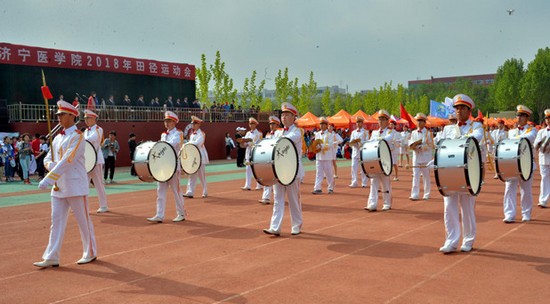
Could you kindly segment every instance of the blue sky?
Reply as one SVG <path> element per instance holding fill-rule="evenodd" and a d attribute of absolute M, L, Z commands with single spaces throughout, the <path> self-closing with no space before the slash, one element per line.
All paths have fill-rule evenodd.
<path fill-rule="evenodd" d="M 508 58 L 521 58 L 526 65 L 532 60 L 538 49 L 550 46 L 550 0 L 473 0 L 451 1 L 441 0 L 347 1 L 303 0 L 288 1 L 238 0 L 233 1 L 141 0 L 48 0 L 0 0 L 0 41 L 10 43 L 194 64 L 199 66 L 201 54 L 205 54 L 209 63 L 213 63 L 215 52 L 220 51 L 228 73 L 234 80 L 236 88 L 241 91 L 245 77 L 249 77 L 254 69 L 258 72 L 258 79 L 266 79 L 268 88 L 273 89 L 277 71 L 288 66 L 291 77 L 306 82 L 312 70 L 318 86 L 335 85 L 349 88 L 350 92 L 377 87 L 389 81 L 406 85 L 408 80 L 450 76 L 492 73 Z M 507 9 L 515 9 L 512 15 L 507 14 Z"/>

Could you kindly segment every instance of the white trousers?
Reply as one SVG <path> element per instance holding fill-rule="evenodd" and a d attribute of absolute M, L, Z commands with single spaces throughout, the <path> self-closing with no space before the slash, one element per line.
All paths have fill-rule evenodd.
<path fill-rule="evenodd" d="M 76 197 L 61 198 L 51 197 L 51 219 L 52 223 L 50 229 L 49 243 L 43 255 L 43 259 L 54 260 L 59 261 L 60 257 L 60 253 L 67 223 L 69 208 L 72 209 L 78 224 L 83 248 L 83 258 L 89 258 L 97 256 L 96 242 L 92 220 L 89 214 L 87 196 L 74 196 Z"/>
<path fill-rule="evenodd" d="M 168 187 L 170 187 L 174 196 L 176 205 L 177 215 L 185 215 L 184 210 L 184 201 L 182 196 L 180 192 L 180 173 L 181 172 L 177 171 L 172 178 L 166 182 L 157 182 L 157 206 L 156 217 L 164 219 L 165 215 L 165 211 L 166 199 Z"/>
<path fill-rule="evenodd" d="M 315 181 L 314 190 L 321 190 L 323 178 L 326 176 L 327 181 L 328 185 L 328 190 L 334 190 L 334 180 L 332 160 L 316 160 L 316 177 Z"/>
<path fill-rule="evenodd" d="M 194 194 L 197 183 L 197 177 L 199 179 L 203 189 L 203 195 L 207 195 L 208 191 L 207 190 L 207 184 L 205 174 L 205 164 L 201 163 L 201 165 L 196 173 L 191 175 L 188 177 L 188 181 L 186 193 L 188 195 L 193 196 Z"/>
<path fill-rule="evenodd" d="M 92 179 L 95 188 L 98 196 L 99 206 L 102 207 L 108 207 L 106 195 L 105 188 L 103 181 L 103 176 L 104 170 L 103 168 L 104 164 L 96 164 L 95 168 L 89 173 L 88 172 L 88 177 Z"/>
<path fill-rule="evenodd" d="M 541 184 L 540 185 L 539 203 L 541 203 L 548 206 L 548 202 L 550 197 L 550 165 L 540 165 Z"/>
<path fill-rule="evenodd" d="M 250 165 L 246 165 L 245 171 L 246 173 L 246 178 L 244 187 L 247 188 L 251 188 L 251 184 L 253 176 L 252 169 Z M 262 187 L 256 180 L 256 189 L 261 189 Z"/>
<path fill-rule="evenodd" d="M 367 208 L 377 208 L 379 194 L 378 196 L 379 189 L 382 194 L 383 202 L 383 207 L 391 207 L 392 203 L 392 191 L 391 187 L 390 176 L 382 175 L 372 176 L 371 181 L 370 191 Z"/>
<path fill-rule="evenodd" d="M 475 208 L 475 197 L 465 193 L 455 193 L 451 195 L 443 198 L 444 202 L 444 219 L 446 234 L 446 238 L 444 246 L 449 246 L 457 249 L 461 233 L 461 229 L 459 215 L 459 204 L 462 216 L 462 224 L 463 238 L 462 245 L 473 246 L 475 239 L 476 231 Z"/>
<path fill-rule="evenodd" d="M 424 193 L 423 198 L 429 198 L 430 196 L 431 185 L 430 176 L 430 172 L 429 168 L 413 168 L 413 175 L 412 182 L 411 197 L 416 199 L 419 198 L 420 186 L 420 177 L 422 176 L 424 188 Z M 417 166 L 422 166 L 427 164 L 425 163 L 414 164 Z"/>
<path fill-rule="evenodd" d="M 276 183 L 273 187 L 274 196 L 273 213 L 271 218 L 270 229 L 277 231 L 280 231 L 282 221 L 284 216 L 285 202 L 285 196 L 287 196 L 290 212 L 292 232 L 297 232 L 301 231 L 302 223 L 302 208 L 300 198 L 300 190 L 299 188 L 300 182 L 297 178 L 292 184 L 286 186 Z"/>
<path fill-rule="evenodd" d="M 263 189 L 262 200 L 270 200 L 273 190 L 273 186 L 264 186 Z"/>
<path fill-rule="evenodd" d="M 505 182 L 505 189 L 503 205 L 504 209 L 504 215 L 505 219 L 515 219 L 516 215 L 517 189 L 519 184 L 520 192 L 520 201 L 522 213 L 522 217 L 530 219 L 533 202 L 532 187 L 533 182 L 533 178 L 529 179 L 528 181 L 524 181 L 519 178 L 514 178 L 516 179 L 509 180 Z"/>
<path fill-rule="evenodd" d="M 351 185 L 354 186 L 358 186 L 357 176 L 358 176 L 357 172 L 359 171 L 361 175 L 361 186 L 365 187 L 367 186 L 368 178 L 363 171 L 363 170 L 360 165 L 360 159 L 358 158 L 352 158 L 351 161 Z"/>

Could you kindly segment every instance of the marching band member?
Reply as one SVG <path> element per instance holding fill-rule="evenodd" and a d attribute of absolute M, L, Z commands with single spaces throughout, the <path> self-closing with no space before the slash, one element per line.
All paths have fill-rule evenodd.
<path fill-rule="evenodd" d="M 285 197 L 287 198 L 290 211 L 291 223 L 291 235 L 297 235 L 301 233 L 302 221 L 302 210 L 300 198 L 300 182 L 297 177 L 290 185 L 284 186 L 279 183 L 273 185 L 274 198 L 273 211 L 269 228 L 262 231 L 267 234 L 278 236 L 280 235 L 282 219 L 284 215 Z M 298 153 L 298 168 L 302 166 L 301 160 L 302 156 L 302 134 L 300 130 L 294 123 L 298 114 L 297 109 L 291 104 L 286 102 L 281 105 L 281 120 L 284 128 L 275 132 L 274 137 L 286 137 L 292 141 Z"/>
<path fill-rule="evenodd" d="M 343 138 L 336 132 L 334 124 L 330 123 L 328 127 L 328 128 L 329 133 L 333 136 L 333 144 L 331 148 L 332 150 L 332 163 L 334 178 L 338 178 L 337 169 L 337 161 L 336 163 L 337 157 L 337 153 L 339 146 L 343 141 Z"/>
<path fill-rule="evenodd" d="M 202 186 L 203 190 L 202 198 L 206 198 L 208 194 L 207 187 L 207 183 L 205 175 L 205 165 L 209 163 L 209 158 L 208 153 L 205 147 L 205 139 L 206 135 L 200 128 L 203 121 L 199 118 L 195 116 L 191 116 L 192 130 L 188 143 L 193 144 L 199 148 L 201 159 L 201 165 L 196 173 L 189 176 L 186 194 L 184 196 L 189 198 L 193 198 L 198 177 Z"/>
<path fill-rule="evenodd" d="M 414 117 L 418 123 L 418 129 L 413 131 L 408 144 L 413 152 L 413 174 L 411 195 L 408 199 L 415 201 L 419 199 L 420 185 L 420 176 L 422 176 L 424 188 L 423 200 L 428 200 L 430 196 L 431 183 L 430 180 L 430 170 L 428 166 L 432 159 L 432 154 L 434 147 L 432 132 L 425 127 L 427 119 L 426 115 L 422 113 L 416 113 L 418 114 Z"/>
<path fill-rule="evenodd" d="M 448 126 L 449 125 L 456 125 L 457 123 L 457 121 L 456 114 L 452 113 L 454 114 L 449 114 L 448 118 L 449 122 Z M 439 133 L 438 131 L 434 139 L 434 144 L 437 145 L 441 139 L 441 137 L 443 133 L 443 131 L 440 131 Z"/>
<path fill-rule="evenodd" d="M 259 123 L 255 118 L 251 117 L 249 120 L 250 131 L 247 132 L 245 136 L 241 140 L 241 142 L 245 142 L 247 146 L 246 149 L 245 161 L 246 169 L 246 176 L 245 185 L 240 189 L 245 190 L 251 190 L 251 182 L 253 175 L 252 170 L 250 164 L 250 160 L 252 155 L 252 151 L 254 147 L 254 145 L 258 143 L 262 138 L 262 133 L 257 130 L 256 128 Z M 262 186 L 256 182 L 256 190 L 262 189 Z"/>
<path fill-rule="evenodd" d="M 266 134 L 265 138 L 276 138 L 275 136 L 276 130 L 280 129 L 281 122 L 279 118 L 275 116 L 270 116 L 269 119 L 269 123 L 270 131 Z M 270 198 L 272 194 L 273 188 L 273 186 L 264 186 L 262 197 L 262 199 L 258 202 L 264 204 L 264 205 L 270 203 Z"/>
<path fill-rule="evenodd" d="M 496 129 L 491 132 L 491 136 L 493 140 L 495 145 L 496 145 L 502 140 L 507 138 L 508 137 L 508 133 L 505 128 L 505 125 L 504 120 L 498 118 L 497 123 L 497 129 Z M 495 159 L 496 147 L 492 149 L 493 155 L 493 163 Z M 498 173 L 495 171 L 494 179 L 498 179 Z"/>
<path fill-rule="evenodd" d="M 352 148 L 351 159 L 351 182 L 349 186 L 350 188 L 354 188 L 358 187 L 357 175 L 359 170 L 361 176 L 361 185 L 364 189 L 367 186 L 368 178 L 360 166 L 360 157 L 361 149 L 364 143 L 368 141 L 369 137 L 368 131 L 363 128 L 364 118 L 359 115 L 356 120 L 356 129 L 351 132 L 349 144 Z"/>
<path fill-rule="evenodd" d="M 100 213 L 109 212 L 104 184 L 102 179 L 103 171 L 103 166 L 105 161 L 102 152 L 101 146 L 104 139 L 104 132 L 102 128 L 97 125 L 97 121 L 98 115 L 93 111 L 86 109 L 84 112 L 84 117 L 87 128 L 84 132 L 84 138 L 92 144 L 97 154 L 97 162 L 95 167 L 88 175 L 92 180 L 97 192 L 99 204 L 99 207 L 96 212 Z"/>
<path fill-rule="evenodd" d="M 541 180 L 539 199 L 538 205 L 542 208 L 547 208 L 550 195 L 550 109 L 546 109 L 544 112 L 545 116 L 545 120 L 546 128 L 541 129 L 538 133 L 534 145 L 538 147 L 539 153 L 539 161 Z"/>
<path fill-rule="evenodd" d="M 400 133 L 401 137 L 399 148 L 399 160 L 398 162 L 400 167 L 405 167 L 410 165 L 409 148 L 408 142 L 411 136 L 408 125 L 404 125 L 403 127 L 403 131 Z M 403 165 L 404 159 L 405 157 L 406 159 L 406 165 Z"/>
<path fill-rule="evenodd" d="M 89 206 L 87 199 L 89 192 L 89 181 L 85 167 L 85 153 L 84 138 L 81 132 L 76 128 L 75 118 L 79 116 L 78 110 L 68 102 L 61 100 L 57 102 L 58 109 L 56 113 L 59 123 L 64 128 L 54 139 L 51 147 L 44 160 L 45 167 L 50 171 L 39 184 L 39 189 L 45 189 L 53 185 L 51 193 L 51 222 L 49 243 L 43 255 L 43 260 L 32 265 L 39 267 L 59 267 L 60 252 L 68 217 L 69 208 L 71 208 L 79 226 L 83 249 L 83 256 L 76 264 L 85 264 L 96 260 L 97 254 L 93 223 L 88 211 Z"/>
<path fill-rule="evenodd" d="M 467 193 L 461 193 L 457 192 L 443 197 L 444 203 L 444 219 L 446 234 L 446 239 L 444 245 L 438 250 L 446 254 L 453 252 L 457 249 L 458 243 L 460 238 L 461 228 L 459 216 L 459 205 L 462 213 L 463 243 L 462 241 L 461 251 L 466 252 L 471 251 L 475 240 L 476 232 L 475 207 L 475 197 Z M 456 117 L 459 123 L 447 125 L 441 133 L 441 139 L 457 139 L 469 137 L 474 137 L 479 143 L 483 136 L 483 129 L 480 123 L 471 121 L 469 118 L 473 109 L 475 108 L 475 102 L 468 96 L 463 94 L 459 94 L 453 97 L 453 106 L 456 112 Z"/>
<path fill-rule="evenodd" d="M 391 209 L 392 201 L 392 191 L 390 177 L 382 174 L 371 177 L 371 181 L 370 192 L 367 204 L 364 209 L 372 212 L 377 210 L 378 200 L 378 193 L 381 188 L 383 202 L 383 206 L 382 210 L 386 211 Z M 389 128 L 389 124 L 390 114 L 385 110 L 381 109 L 378 113 L 378 122 L 380 129 L 372 131 L 370 141 L 379 141 L 383 139 L 388 143 L 390 150 L 394 150 L 394 144 L 399 135 L 393 130 Z"/>
<path fill-rule="evenodd" d="M 511 223 L 515 222 L 516 210 L 517 192 L 518 184 L 520 188 L 520 197 L 522 213 L 522 222 L 530 221 L 533 202 L 532 187 L 533 180 L 531 176 L 530 180 L 524 181 L 519 178 L 515 178 L 505 181 L 505 190 L 503 203 L 504 209 L 504 217 L 503 222 L 507 223 Z M 517 110 L 518 126 L 508 132 L 508 138 L 513 139 L 524 138 L 528 139 L 530 144 L 533 145 L 537 132 L 535 128 L 527 124 L 532 113 L 532 111 L 527 107 L 523 105 L 518 105 Z"/>
<path fill-rule="evenodd" d="M 397 123 L 395 120 L 391 119 L 390 120 L 389 128 L 394 131 L 391 132 L 393 133 L 397 133 L 398 136 L 396 137 L 394 141 L 394 145 L 391 151 L 392 157 L 393 166 L 393 170 L 395 174 L 395 176 L 392 181 L 399 181 L 398 174 L 398 165 L 397 167 L 399 153 L 399 149 L 398 149 L 401 143 L 400 133 L 397 132 L 395 128 L 396 128 Z"/>
<path fill-rule="evenodd" d="M 156 213 L 155 217 L 147 218 L 147 221 L 157 223 L 162 223 L 164 219 L 165 215 L 166 195 L 169 186 L 172 190 L 175 200 L 177 215 L 173 220 L 173 222 L 180 222 L 185 220 L 184 200 L 180 192 L 180 170 L 181 170 L 179 157 L 177 160 L 177 168 L 172 178 L 165 182 L 157 182 L 157 190 Z M 169 143 L 173 147 L 175 151 L 180 151 L 183 141 L 183 132 L 177 129 L 176 124 L 180 121 L 176 113 L 170 111 L 166 111 L 164 117 L 164 125 L 167 131 L 162 133 L 160 140 Z"/>
<path fill-rule="evenodd" d="M 325 117 L 320 117 L 320 126 L 321 130 L 316 133 L 314 139 L 317 143 L 316 146 L 321 149 L 316 155 L 316 177 L 314 187 L 313 194 L 318 194 L 322 193 L 322 186 L 323 178 L 326 177 L 328 185 L 328 192 L 329 194 L 333 193 L 334 187 L 334 179 L 332 162 L 333 154 L 332 150 L 334 142 L 334 137 L 328 130 L 329 120 Z"/>

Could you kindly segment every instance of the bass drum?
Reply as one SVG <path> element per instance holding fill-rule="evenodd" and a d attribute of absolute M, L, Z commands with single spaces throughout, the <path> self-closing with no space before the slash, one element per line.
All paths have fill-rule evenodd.
<path fill-rule="evenodd" d="M 283 137 L 278 138 L 267 138 L 262 140 L 255 145 L 251 155 L 251 168 L 254 176 L 258 183 L 264 186 L 271 186 L 278 182 L 282 185 L 287 186 L 294 182 L 298 173 L 299 164 L 298 161 L 298 153 L 293 143 L 290 139 Z"/>
<path fill-rule="evenodd" d="M 504 139 L 498 142 L 495 154 L 495 161 L 496 169 L 499 179 L 503 181 L 520 178 L 525 181 L 529 180 L 532 176 L 534 165 L 534 157 L 531 145 L 528 139 L 524 138 L 518 139 Z"/>
<path fill-rule="evenodd" d="M 440 193 L 444 196 L 448 196 L 454 193 L 467 193 L 476 196 L 480 193 L 482 182 L 482 165 L 481 154 L 477 140 L 472 137 L 461 139 L 445 139 L 441 140 L 436 148 L 434 163 L 435 168 L 434 172 L 437 186 Z"/>
<path fill-rule="evenodd" d="M 87 173 L 89 173 L 93 171 L 96 166 L 97 162 L 97 153 L 93 145 L 90 141 L 86 140 L 85 141 L 85 166 Z"/>
<path fill-rule="evenodd" d="M 162 141 L 157 142 L 147 141 L 137 146 L 134 155 L 134 167 L 139 179 L 145 182 L 152 182 L 156 181 L 161 182 L 165 182 L 171 179 L 175 173 L 177 168 L 177 156 L 175 150 L 169 143 Z"/>
<path fill-rule="evenodd" d="M 386 140 L 383 139 L 379 141 L 369 141 L 363 144 L 360 153 L 361 166 L 364 173 L 370 178 L 374 176 L 380 175 L 384 175 L 389 176 L 392 172 L 392 155 L 391 150 Z"/>
<path fill-rule="evenodd" d="M 195 145 L 191 143 L 187 143 L 182 146 L 180 153 L 180 161 L 181 167 L 184 172 L 189 175 L 196 173 L 199 169 L 201 165 L 201 157 L 199 148 Z"/>

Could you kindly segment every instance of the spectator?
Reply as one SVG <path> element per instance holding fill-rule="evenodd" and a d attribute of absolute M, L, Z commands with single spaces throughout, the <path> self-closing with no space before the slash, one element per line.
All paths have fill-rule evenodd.
<path fill-rule="evenodd" d="M 131 173 L 130 171 L 131 176 L 137 176 L 137 174 L 135 170 L 134 162 L 134 154 L 137 146 L 136 141 L 136 136 L 133 132 L 129 134 L 128 147 L 129 145 L 131 164 L 132 162 L 131 169 Z"/>
<path fill-rule="evenodd" d="M 139 95 L 138 100 L 136 102 L 136 106 L 140 107 L 144 107 L 145 105 L 144 97 L 143 95 Z"/>
<path fill-rule="evenodd" d="M 172 100 L 172 96 L 168 96 L 168 98 L 164 103 L 165 107 L 169 108 L 173 108 L 174 106 L 174 104 Z"/>
<path fill-rule="evenodd" d="M 2 152 L 1 155 L 2 155 L 5 166 L 4 167 L 5 177 L 7 182 L 11 182 L 13 181 L 15 164 L 15 160 L 14 149 L 12 145 L 12 140 L 9 136 L 5 136 L 3 140 Z"/>
<path fill-rule="evenodd" d="M 226 157 L 229 161 L 231 159 L 230 152 L 231 154 L 231 150 L 235 148 L 235 144 L 232 138 L 231 137 L 229 132 L 227 132 L 225 136 Z"/>
<path fill-rule="evenodd" d="M 40 142 L 39 151 L 38 155 L 36 157 L 37 167 L 37 171 L 40 179 L 44 178 L 45 171 L 44 162 L 44 158 L 49 150 L 49 148 L 46 137 L 42 135 L 42 136 L 39 137 Z"/>
<path fill-rule="evenodd" d="M 185 96 L 182 103 L 182 107 L 185 108 L 189 108 L 190 106 L 188 100 L 187 96 L 186 98 Z"/>
<path fill-rule="evenodd" d="M 31 184 L 29 177 L 29 170 L 31 159 L 31 155 L 33 152 L 30 141 L 30 134 L 26 133 L 22 135 L 22 140 L 19 144 L 19 158 L 22 171 L 22 177 L 25 184 Z"/>
<path fill-rule="evenodd" d="M 116 154 L 119 152 L 120 148 L 118 141 L 116 139 L 116 132 L 113 130 L 109 132 L 109 138 L 105 139 L 105 140 L 102 146 L 102 152 L 104 156 L 105 160 L 105 164 L 104 177 L 105 183 L 113 183 L 113 180 L 115 169 Z M 109 176 L 109 182 L 107 179 Z"/>
<path fill-rule="evenodd" d="M 244 163 L 246 148 L 246 143 L 239 143 L 237 147 L 237 159 L 236 161 L 237 167 L 245 167 Z M 235 137 L 238 143 L 238 139 L 244 137 L 246 129 L 241 127 L 237 127 Z"/>

